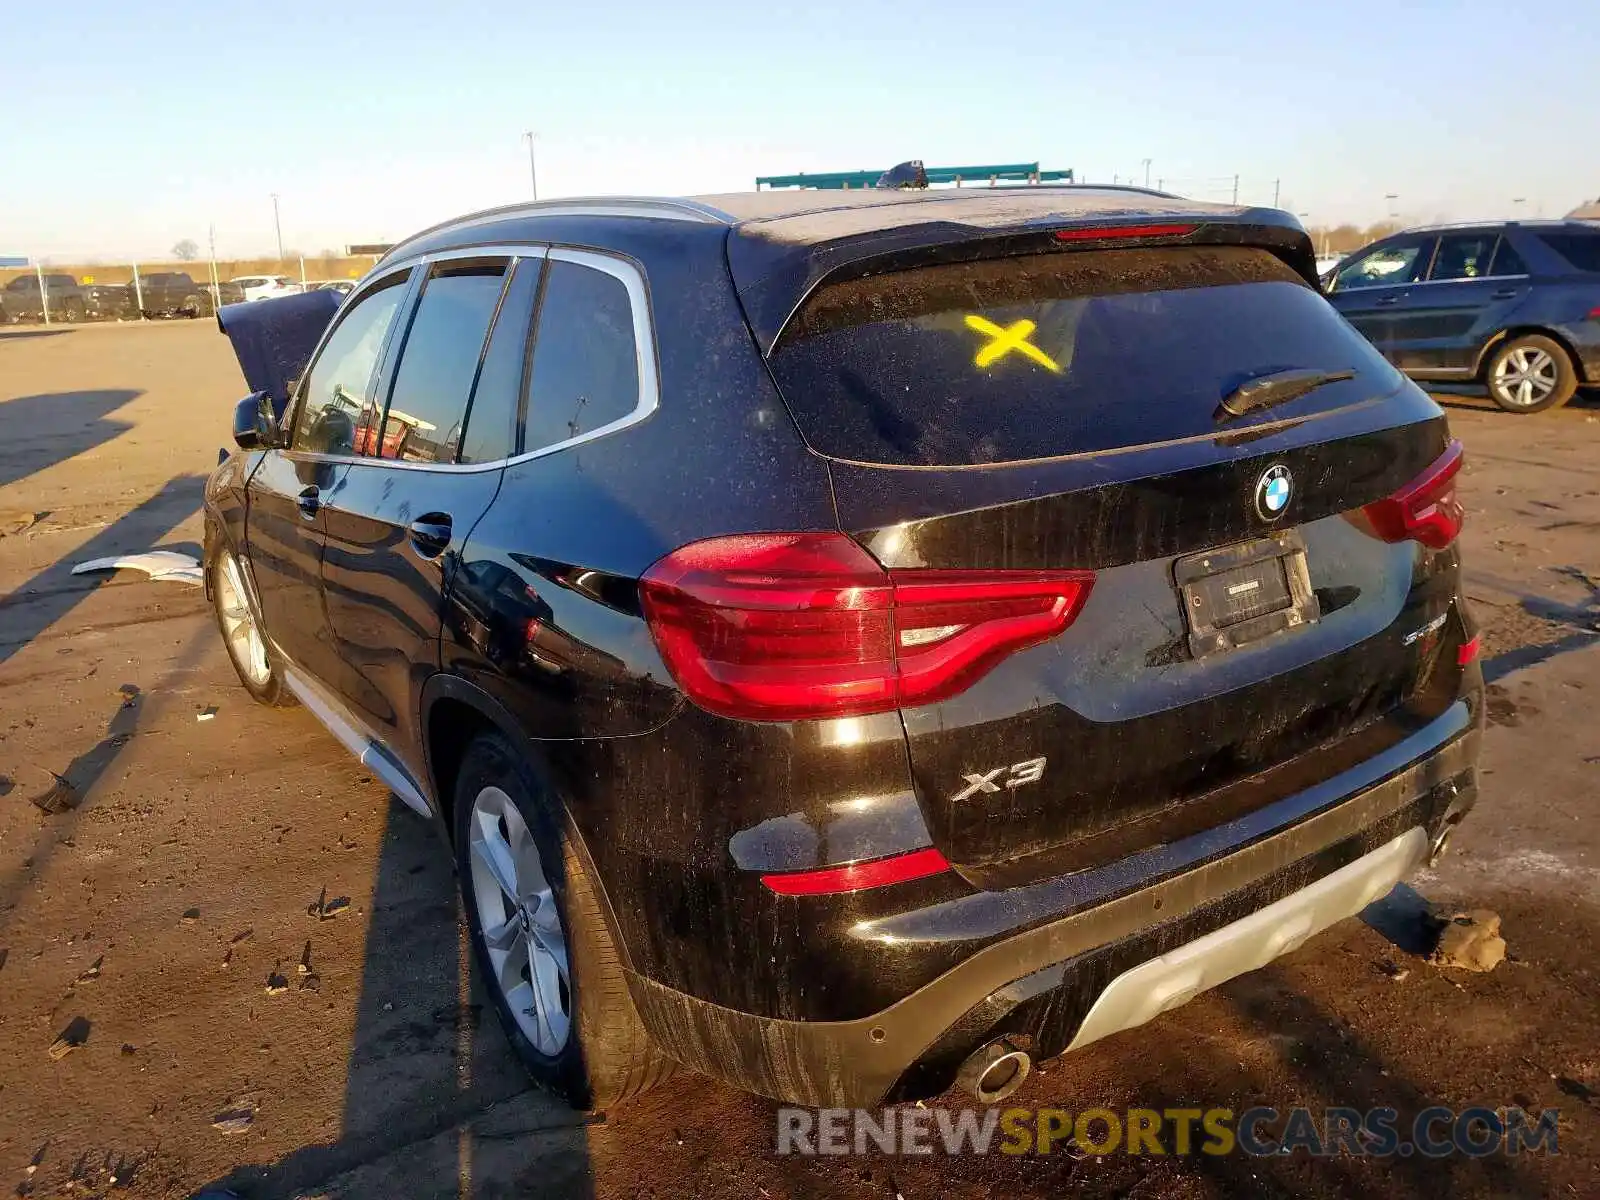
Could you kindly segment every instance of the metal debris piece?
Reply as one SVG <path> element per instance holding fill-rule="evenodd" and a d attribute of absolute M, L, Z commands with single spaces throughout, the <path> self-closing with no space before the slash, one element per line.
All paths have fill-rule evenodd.
<path fill-rule="evenodd" d="M 235 1134 L 247 1132 L 253 1123 L 255 1112 L 254 1107 L 239 1107 L 218 1113 L 212 1121 L 212 1127 L 226 1134 Z"/>
<path fill-rule="evenodd" d="M 177 552 L 160 550 L 91 560 L 73 566 L 71 573 L 75 575 L 109 570 L 132 569 L 144 571 L 154 581 L 169 581 L 198 585 L 203 582 L 202 567 L 193 556 Z"/>
<path fill-rule="evenodd" d="M 45 768 L 30 765 L 22 768 L 12 782 L 14 788 L 20 788 L 29 801 L 47 815 L 57 815 L 76 809 L 82 801 L 81 794 L 64 778 Z"/>
<path fill-rule="evenodd" d="M 50 1047 L 48 1052 L 51 1059 L 59 1061 L 87 1042 L 91 1028 L 90 1022 L 82 1016 L 74 1018 L 56 1038 Z"/>

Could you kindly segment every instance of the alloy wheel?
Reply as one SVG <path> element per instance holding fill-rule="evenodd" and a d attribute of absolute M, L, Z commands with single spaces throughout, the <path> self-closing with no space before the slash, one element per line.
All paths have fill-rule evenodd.
<path fill-rule="evenodd" d="M 1558 384 L 1558 369 L 1554 358 L 1547 352 L 1535 346 L 1522 346 L 1513 349 L 1497 362 L 1493 373 L 1492 384 L 1498 396 L 1507 404 L 1528 407 L 1539 403 L 1549 396 Z"/>
<path fill-rule="evenodd" d="M 572 994 L 566 937 L 558 908 L 535 841 L 519 809 L 507 793 L 492 785 L 481 790 L 473 803 L 469 833 L 470 871 L 483 942 L 491 965 L 491 982 L 500 992 L 521 1031 L 541 1054 L 554 1058 L 564 1049 L 570 1035 Z"/>
<path fill-rule="evenodd" d="M 267 658 L 265 641 L 246 593 L 237 559 L 230 553 L 224 553 L 217 582 L 219 594 L 219 611 L 225 640 L 232 656 L 242 673 L 257 687 L 264 687 L 270 678 L 271 668 Z"/>

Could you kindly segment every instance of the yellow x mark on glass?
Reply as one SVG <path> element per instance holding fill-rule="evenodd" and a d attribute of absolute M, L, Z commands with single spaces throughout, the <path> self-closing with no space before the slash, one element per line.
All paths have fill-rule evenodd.
<path fill-rule="evenodd" d="M 1061 369 L 1057 362 L 1029 340 L 1036 328 L 1036 323 L 1030 319 L 1019 319 L 1005 328 L 979 315 L 967 315 L 964 320 L 967 327 L 988 337 L 990 341 L 979 349 L 974 359 L 974 366 L 985 368 L 1014 352 L 1019 353 L 1051 371 L 1059 373 Z"/>

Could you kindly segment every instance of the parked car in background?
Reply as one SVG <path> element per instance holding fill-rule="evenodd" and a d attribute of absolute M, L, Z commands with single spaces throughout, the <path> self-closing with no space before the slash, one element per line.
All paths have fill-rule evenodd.
<path fill-rule="evenodd" d="M 119 320 L 136 316 L 131 287 L 125 284 L 87 283 L 81 287 L 87 316 L 92 319 Z"/>
<path fill-rule="evenodd" d="M 300 293 L 303 289 L 300 284 L 283 275 L 274 276 L 253 276 L 237 277 L 229 282 L 240 288 L 245 300 L 250 301 L 272 298 Z"/>
<path fill-rule="evenodd" d="M 683 1064 L 792 1104 L 872 1107 L 963 1086 L 982 1103 L 1004 1099 L 1039 1061 L 1138 1025 L 1355 913 L 1435 855 L 1475 801 L 1483 693 L 1477 629 L 1460 595 L 1460 448 L 1440 408 L 1335 314 L 1318 290 L 1310 239 L 1289 215 L 1108 188 L 1037 186 L 1005 190 L 795 192 L 520 205 L 440 225 L 393 247 L 324 326 L 252 333 L 239 357 L 254 394 L 235 409 L 236 447 L 205 485 L 204 571 L 222 639 L 245 689 L 262 704 L 301 702 L 395 794 L 432 823 L 455 858 L 473 956 L 511 1045 L 536 1078 L 580 1107 L 609 1107 Z M 272 381 L 299 378 L 280 421 Z"/>
<path fill-rule="evenodd" d="M 306 291 L 319 290 L 327 290 L 336 292 L 342 295 L 348 295 L 353 291 L 356 284 L 356 280 L 344 279 L 309 281 L 304 285 Z"/>
<path fill-rule="evenodd" d="M 10 281 L 0 293 L 0 313 L 7 322 L 42 321 L 46 314 L 46 302 L 51 321 L 71 322 L 84 320 L 87 313 L 87 304 L 80 285 L 75 277 L 67 274 L 47 273 L 43 277 L 45 286 L 42 293 L 38 274 L 20 275 Z"/>
<path fill-rule="evenodd" d="M 145 317 L 178 316 L 197 318 L 214 312 L 214 305 L 206 289 L 185 272 L 152 272 L 140 276 L 135 289 L 136 301 Z"/>
<path fill-rule="evenodd" d="M 1482 382 L 1497 405 L 1512 413 L 1534 413 L 1565 404 L 1581 384 L 1600 385 L 1600 226 L 1575 221 L 1485 223 L 1412 229 L 1385 238 L 1346 258 L 1325 290 L 1334 306 L 1392 362 L 1415 380 Z"/>

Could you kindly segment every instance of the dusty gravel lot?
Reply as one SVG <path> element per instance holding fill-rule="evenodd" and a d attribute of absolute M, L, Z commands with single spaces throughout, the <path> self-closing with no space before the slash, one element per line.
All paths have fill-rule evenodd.
<path fill-rule="evenodd" d="M 159 547 L 198 550 L 200 493 L 243 385 L 225 342 L 208 323 L 0 333 L 0 1194 L 183 1196 L 218 1181 L 246 1196 L 430 1197 L 527 1195 L 797 1197 L 1161 1196 L 1600 1196 L 1600 833 L 1600 405 L 1582 401 L 1546 417 L 1506 417 L 1472 396 L 1444 396 L 1469 453 L 1468 591 L 1486 628 L 1492 698 L 1484 796 L 1450 856 L 1412 884 L 1430 899 L 1498 910 L 1513 957 L 1489 976 L 1438 970 L 1362 921 L 1348 921 L 1290 956 L 1139 1030 L 1047 1066 L 1009 1103 L 1085 1107 L 1394 1105 L 1407 1115 L 1429 1105 L 1561 1107 L 1561 1157 L 1424 1160 L 1189 1158 L 781 1159 L 773 1155 L 773 1106 L 690 1075 L 600 1122 L 583 1124 L 530 1089 L 465 978 L 450 865 L 420 820 L 400 808 L 302 711 L 257 709 L 235 683 L 198 587 L 67 573 L 84 558 Z M 80 804 L 49 816 L 27 800 L 45 770 L 62 776 Z M 50 1047 L 69 1026 L 83 1043 L 59 1058 Z M 318 898 L 349 904 L 316 916 Z"/>

